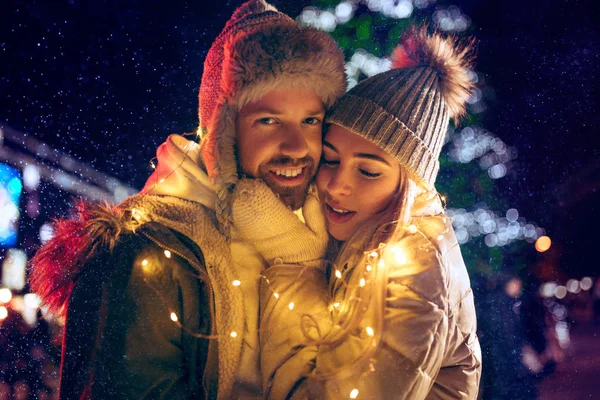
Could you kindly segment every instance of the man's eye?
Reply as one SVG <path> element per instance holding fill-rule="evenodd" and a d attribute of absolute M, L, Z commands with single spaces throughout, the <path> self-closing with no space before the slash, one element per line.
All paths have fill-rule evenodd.
<path fill-rule="evenodd" d="M 271 125 L 276 123 L 276 121 L 274 118 L 266 117 L 264 118 L 259 118 L 257 122 L 264 125 Z"/>
<path fill-rule="evenodd" d="M 323 121 L 319 118 L 315 117 L 309 117 L 304 120 L 305 123 L 311 125 L 317 125 L 321 123 Z"/>
<path fill-rule="evenodd" d="M 370 179 L 373 179 L 378 177 L 382 175 L 381 173 L 372 173 L 363 169 L 359 169 L 360 173 L 366 177 Z"/>

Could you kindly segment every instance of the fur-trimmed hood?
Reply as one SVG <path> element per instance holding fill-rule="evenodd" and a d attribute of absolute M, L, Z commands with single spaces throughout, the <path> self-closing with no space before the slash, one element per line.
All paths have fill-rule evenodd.
<path fill-rule="evenodd" d="M 74 218 L 55 221 L 55 236 L 40 249 L 31 261 L 32 269 L 30 279 L 32 290 L 40 295 L 44 304 L 55 314 L 64 315 L 71 290 L 90 260 L 101 251 L 112 251 L 122 235 L 135 233 L 144 235 L 156 243 L 169 248 L 183 247 L 183 244 L 163 243 L 159 237 L 152 237 L 144 227 L 155 223 L 181 233 L 193 241 L 202 251 L 203 265 L 190 265 L 197 268 L 204 268 L 209 277 L 214 297 L 214 316 L 218 334 L 219 394 L 219 398 L 229 398 L 233 385 L 241 351 L 241 342 L 227 332 L 243 332 L 243 300 L 239 291 L 232 289 L 233 274 L 231 253 L 225 239 L 217 230 L 214 212 L 196 202 L 175 197 L 140 194 L 129 197 L 118 206 L 78 202 Z M 102 267 L 110 268 L 113 263 L 108 263 Z"/>
<path fill-rule="evenodd" d="M 54 235 L 52 239 L 39 249 L 30 262 L 32 267 L 29 279 L 31 289 L 41 297 L 43 303 L 51 313 L 63 317 L 66 311 L 66 306 L 71 289 L 87 262 L 96 255 L 99 248 L 103 247 L 111 251 L 122 234 L 132 232 L 135 228 L 136 222 L 126 215 L 124 209 L 105 203 L 90 203 L 79 201 L 74 209 L 72 218 L 56 220 L 54 224 Z"/>
<path fill-rule="evenodd" d="M 34 266 L 30 280 L 32 287 L 53 313 L 62 315 L 71 285 L 89 259 L 95 255 L 99 247 L 103 247 L 111 251 L 123 233 L 133 233 L 144 222 L 154 220 L 156 216 L 146 214 L 132 205 L 147 196 L 164 201 L 166 209 L 174 201 L 168 197 L 156 197 L 155 195 L 176 197 L 193 204 L 199 209 L 203 206 L 215 210 L 216 192 L 203 168 L 198 144 L 179 135 L 170 135 L 167 139 L 157 150 L 158 167 L 148 179 L 140 195 L 132 196 L 116 207 L 107 203 L 88 203 L 83 201 L 76 203 L 72 218 L 55 221 L 55 236 L 37 252 L 31 262 Z M 173 222 L 168 216 L 163 218 L 165 225 L 173 228 Z M 178 210 L 174 209 L 169 214 L 172 218 L 177 214 Z"/>

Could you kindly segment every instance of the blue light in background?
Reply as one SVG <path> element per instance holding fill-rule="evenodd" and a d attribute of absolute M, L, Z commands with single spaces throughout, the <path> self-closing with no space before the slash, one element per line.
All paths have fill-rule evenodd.
<path fill-rule="evenodd" d="M 20 171 L 7 165 L 0 163 L 0 248 L 8 248 L 16 246 L 17 242 L 18 224 L 20 213 L 19 206 L 21 193 L 23 188 Z"/>

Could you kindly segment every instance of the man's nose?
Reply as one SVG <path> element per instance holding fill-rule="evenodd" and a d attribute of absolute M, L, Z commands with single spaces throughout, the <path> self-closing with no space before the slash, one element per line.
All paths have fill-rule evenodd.
<path fill-rule="evenodd" d="M 280 146 L 280 150 L 282 154 L 291 158 L 297 159 L 302 158 L 308 155 L 309 151 L 309 147 L 305 136 L 301 129 L 294 127 L 290 127 L 283 132 L 282 131 L 283 138 Z"/>

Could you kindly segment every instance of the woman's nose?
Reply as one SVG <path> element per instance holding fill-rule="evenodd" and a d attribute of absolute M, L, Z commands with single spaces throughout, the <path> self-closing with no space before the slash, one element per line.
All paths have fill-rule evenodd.
<path fill-rule="evenodd" d="M 332 173 L 331 178 L 327 186 L 327 189 L 330 194 L 334 195 L 349 196 L 352 192 L 352 188 L 348 180 L 344 178 L 344 175 L 339 167 Z"/>

